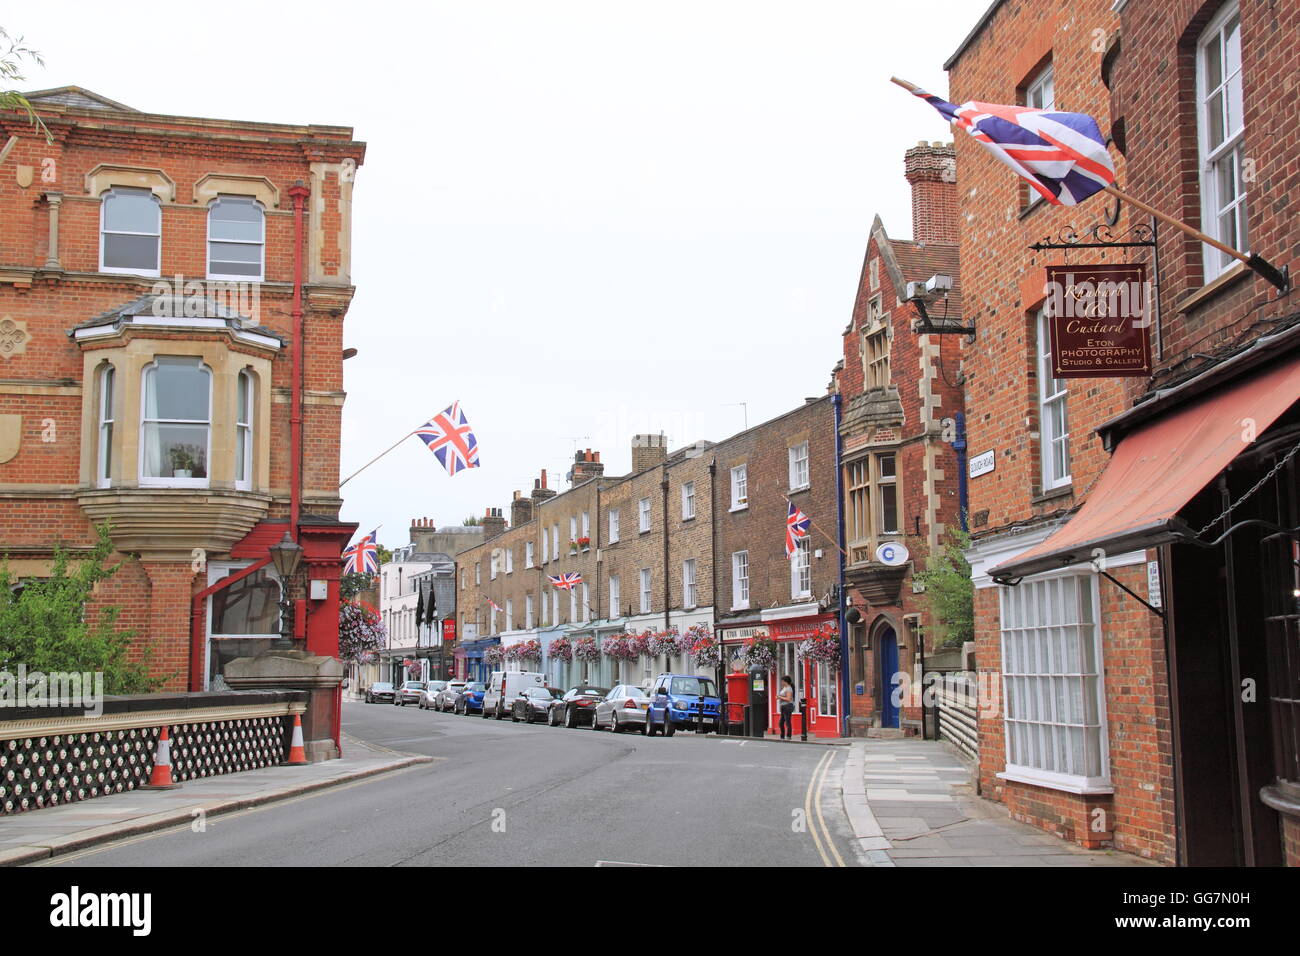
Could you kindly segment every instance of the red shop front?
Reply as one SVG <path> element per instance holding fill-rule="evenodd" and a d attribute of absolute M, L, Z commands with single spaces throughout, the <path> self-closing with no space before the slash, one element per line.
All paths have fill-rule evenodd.
<path fill-rule="evenodd" d="M 795 687 L 796 710 L 792 720 L 794 735 L 801 735 L 803 730 L 798 701 L 807 696 L 808 732 L 810 736 L 839 737 L 843 699 L 838 667 L 833 664 L 801 660 L 797 653 L 798 645 L 822 628 L 836 625 L 836 614 L 830 613 L 719 630 L 726 651 L 731 653 L 733 670 L 744 670 L 736 656 L 745 642 L 754 638 L 769 638 L 776 643 L 776 665 L 768 677 L 769 734 L 776 735 L 778 727 L 777 695 L 782 677 L 790 675 Z"/>

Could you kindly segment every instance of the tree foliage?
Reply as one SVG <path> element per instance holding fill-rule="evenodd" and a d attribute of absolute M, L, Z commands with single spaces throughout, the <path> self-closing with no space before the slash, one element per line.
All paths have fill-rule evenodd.
<path fill-rule="evenodd" d="M 13 37 L 0 27 L 0 111 L 16 110 L 26 113 L 30 123 L 42 133 L 48 143 L 54 140 L 51 133 L 29 102 L 20 92 L 6 88 L 11 84 L 22 83 L 25 79 L 21 62 L 27 60 L 39 66 L 45 65 L 41 56 L 37 51 L 25 47 L 23 37 Z"/>
<path fill-rule="evenodd" d="M 974 639 L 974 592 L 970 565 L 964 556 L 971 544 L 969 533 L 961 531 L 951 531 L 939 550 L 928 555 L 925 569 L 914 576 L 925 588 L 923 599 L 929 609 L 940 643 L 944 646 L 957 646 Z"/>
<path fill-rule="evenodd" d="M 164 679 L 149 675 L 150 648 L 145 648 L 142 661 L 127 661 L 128 650 L 137 635 L 134 630 L 118 627 L 119 607 L 103 606 L 92 623 L 85 611 L 97 583 L 111 578 L 121 564 L 104 565 L 113 550 L 108 525 L 99 526 L 95 547 L 74 564 L 67 550 L 55 548 L 50 577 L 21 580 L 14 578 L 7 561 L 0 563 L 0 670 L 12 672 L 21 663 L 31 672 L 103 672 L 105 694 L 146 693 L 157 689 Z"/>

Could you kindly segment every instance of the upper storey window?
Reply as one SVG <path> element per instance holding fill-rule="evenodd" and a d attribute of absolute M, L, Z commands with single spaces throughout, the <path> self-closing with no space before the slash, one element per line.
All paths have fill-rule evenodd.
<path fill-rule="evenodd" d="M 105 272 L 158 276 L 160 272 L 161 205 L 155 195 L 149 189 L 130 187 L 113 187 L 104 194 L 101 211 L 101 234 L 100 271 Z"/>
<path fill-rule="evenodd" d="M 1247 249 L 1246 194 L 1243 180 L 1244 132 L 1240 14 L 1234 2 L 1226 6 L 1214 19 L 1199 39 L 1197 54 L 1197 83 L 1202 209 L 1202 221 L 1205 232 L 1226 245 L 1243 251 Z M 1203 244 L 1205 279 L 1213 279 L 1238 261 L 1222 251 Z"/>
<path fill-rule="evenodd" d="M 222 195 L 209 206 L 208 237 L 208 278 L 249 281 L 261 281 L 264 276 L 264 247 L 265 243 L 264 214 L 261 204 L 252 197 Z"/>

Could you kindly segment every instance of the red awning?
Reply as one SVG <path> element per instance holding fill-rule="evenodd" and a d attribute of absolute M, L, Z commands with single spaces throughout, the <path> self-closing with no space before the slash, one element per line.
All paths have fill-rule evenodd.
<path fill-rule="evenodd" d="M 1247 440 L 1260 435 L 1300 397 L 1300 357 L 1293 357 L 1265 372 L 1197 400 L 1139 428 L 1122 439 L 1087 501 L 1070 520 L 1042 543 L 988 572 L 998 581 L 1019 578 L 1090 560 L 1098 547 L 1112 556 L 1177 540 L 1186 531 L 1176 514 L 1246 448 Z"/>

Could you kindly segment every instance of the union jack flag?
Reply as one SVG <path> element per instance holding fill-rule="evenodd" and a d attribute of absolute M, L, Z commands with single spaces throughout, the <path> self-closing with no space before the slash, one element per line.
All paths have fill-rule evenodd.
<path fill-rule="evenodd" d="M 491 598 L 487 598 L 487 602 L 492 609 L 500 613 L 503 613 L 502 608 L 494 602 Z"/>
<path fill-rule="evenodd" d="M 452 476 L 463 469 L 480 466 L 478 443 L 457 401 L 415 431 Z"/>
<path fill-rule="evenodd" d="M 577 585 L 582 583 L 582 577 L 580 573 L 576 572 L 569 572 L 554 576 L 548 575 L 549 581 L 557 588 L 571 591 Z"/>
<path fill-rule="evenodd" d="M 1115 181 L 1115 170 L 1097 121 L 1088 114 L 991 104 L 973 101 L 958 106 L 919 89 L 913 93 L 928 102 L 951 122 L 964 129 L 996 157 L 1028 182 L 1030 187 L 1050 203 L 1058 205 L 1075 205 Z"/>
<path fill-rule="evenodd" d="M 785 545 L 787 558 L 794 558 L 797 552 L 797 540 L 809 536 L 811 521 L 792 501 L 788 505 L 788 516 L 786 526 L 786 541 Z"/>
<path fill-rule="evenodd" d="M 364 536 L 356 543 L 348 547 L 342 554 L 345 560 L 344 573 L 352 573 L 377 574 L 379 569 L 377 538 L 377 529 Z"/>

